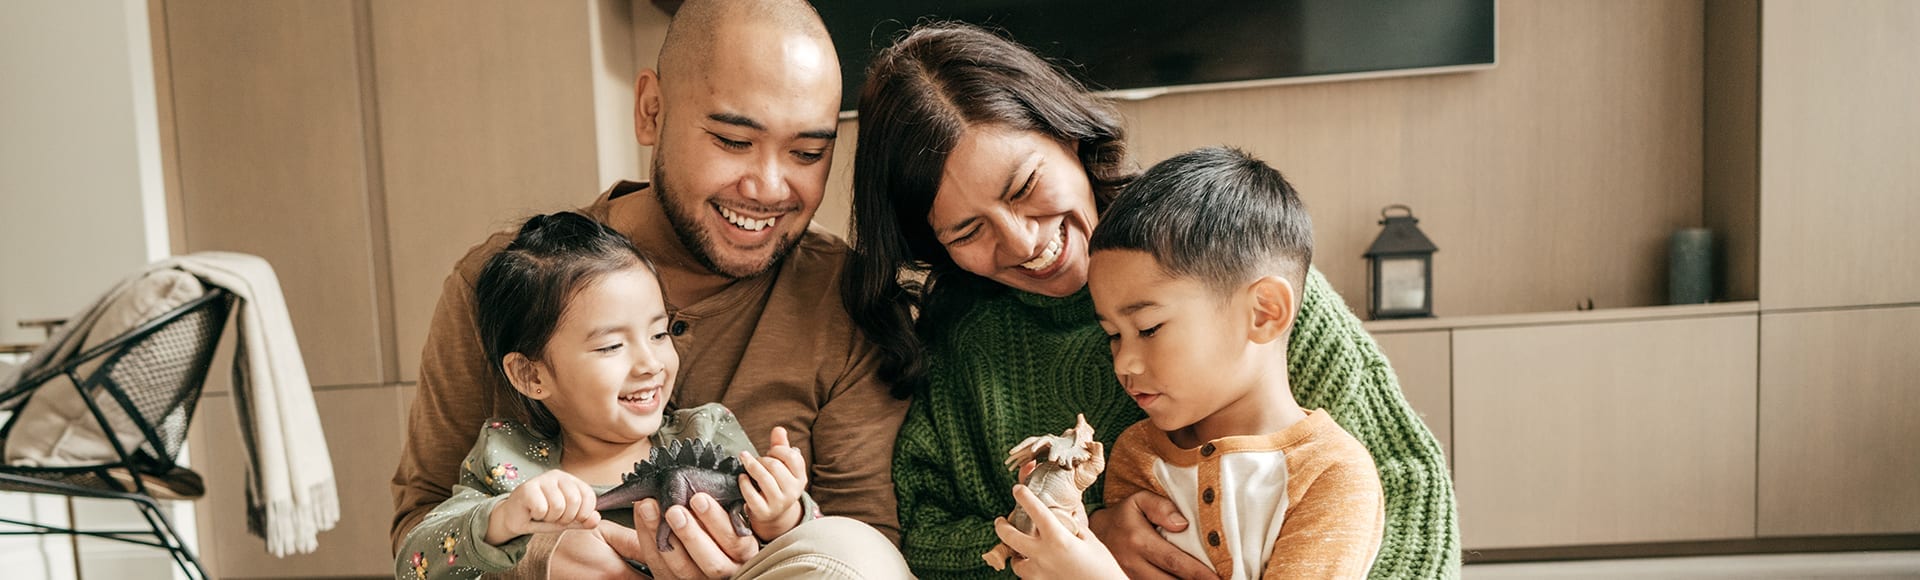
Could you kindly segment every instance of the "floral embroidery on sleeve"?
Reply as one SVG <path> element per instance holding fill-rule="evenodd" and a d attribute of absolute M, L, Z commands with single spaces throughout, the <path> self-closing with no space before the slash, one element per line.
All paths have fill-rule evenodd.
<path fill-rule="evenodd" d="M 509 462 L 494 465 L 488 473 L 488 477 L 486 483 L 489 485 L 503 484 L 517 480 L 519 476 L 518 468 Z"/>
<path fill-rule="evenodd" d="M 427 577 L 427 571 L 428 567 L 426 559 L 423 552 L 414 552 L 411 557 L 409 562 L 416 579 L 423 580 Z"/>

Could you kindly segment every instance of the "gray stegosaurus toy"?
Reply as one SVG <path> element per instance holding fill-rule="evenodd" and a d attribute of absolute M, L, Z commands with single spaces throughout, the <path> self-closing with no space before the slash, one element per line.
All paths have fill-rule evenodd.
<path fill-rule="evenodd" d="M 729 455 L 719 445 L 699 439 L 675 440 L 666 447 L 654 447 L 646 461 L 635 464 L 633 471 L 623 475 L 623 483 L 600 495 L 596 504 L 596 510 L 627 508 L 639 500 L 653 498 L 660 502 L 662 513 L 671 505 L 686 506 L 696 493 L 705 492 L 730 514 L 735 533 L 744 537 L 752 534 L 745 515 L 745 502 L 739 487 L 739 476 L 746 472 L 738 459 Z M 663 552 L 671 550 L 669 542 L 670 527 L 662 516 L 657 535 L 658 549 Z"/>

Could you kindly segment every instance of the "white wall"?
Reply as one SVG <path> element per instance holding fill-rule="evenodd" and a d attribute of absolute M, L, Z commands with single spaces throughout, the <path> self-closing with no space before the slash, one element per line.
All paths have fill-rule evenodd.
<path fill-rule="evenodd" d="M 165 213 L 147 0 L 9 0 L 0 3 L 0 342 L 38 342 L 40 331 L 17 328 L 16 320 L 67 316 L 88 304 L 116 280 L 152 260 L 169 255 Z M 80 541 L 83 578 L 171 578 L 170 561 L 160 550 L 104 541 Z M 8 578 L 72 578 L 75 572 L 68 538 L 58 536 L 16 537 L 0 538 L 0 558 Z M 58 522 L 65 517 L 63 500 L 0 493 L 0 516 Z M 123 503 L 79 502 L 81 524 L 125 529 L 145 527 L 138 516 Z M 175 517 L 185 537 L 193 539 L 192 522 Z M 192 510 L 174 510 L 189 519 Z"/>
<path fill-rule="evenodd" d="M 146 0 L 10 0 L 0 4 L 0 114 L 0 343 L 39 340 L 39 331 L 17 328 L 17 319 L 66 316 L 79 309 L 121 276 L 168 252 Z"/>

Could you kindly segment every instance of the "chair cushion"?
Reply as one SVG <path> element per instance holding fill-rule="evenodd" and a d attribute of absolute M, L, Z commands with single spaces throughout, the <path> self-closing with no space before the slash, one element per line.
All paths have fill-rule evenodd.
<path fill-rule="evenodd" d="M 7 464 L 34 467 L 66 467 L 114 463 L 119 457 L 70 379 L 64 375 L 49 379 L 18 411 L 19 417 L 4 443 L 4 459 Z M 105 343 L 134 328 L 205 294 L 205 289 L 196 277 L 176 269 L 153 269 L 99 306 L 103 309 L 91 328 L 86 330 L 86 338 L 78 353 Z M 143 433 L 110 394 L 103 390 L 94 393 L 95 401 L 114 428 L 121 445 L 131 453 L 146 441 Z M 78 377 L 87 378 L 99 365 L 105 357 L 77 368 Z M 119 365 L 152 363 L 128 356 Z M 130 389 L 141 385 L 124 385 Z"/>

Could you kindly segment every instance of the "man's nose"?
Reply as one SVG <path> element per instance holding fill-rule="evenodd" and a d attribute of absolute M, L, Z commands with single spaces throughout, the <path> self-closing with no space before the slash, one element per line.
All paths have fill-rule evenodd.
<path fill-rule="evenodd" d="M 739 190 L 742 196 L 746 199 L 770 206 L 784 203 L 793 193 L 787 183 L 785 173 L 777 153 L 769 152 L 755 158 L 741 179 Z"/>

